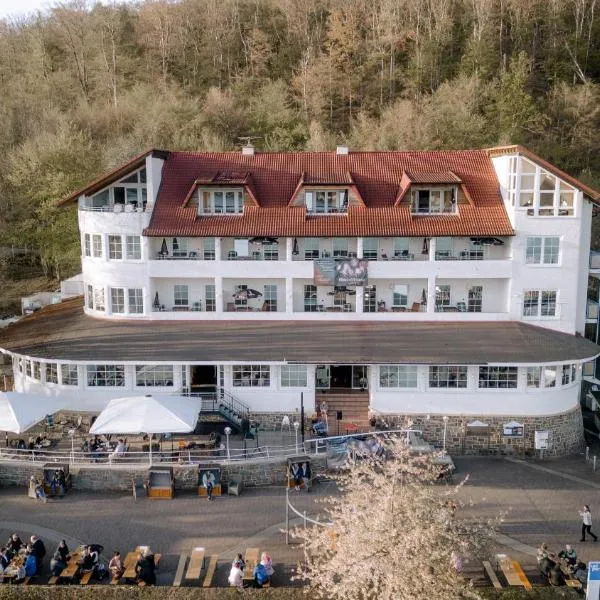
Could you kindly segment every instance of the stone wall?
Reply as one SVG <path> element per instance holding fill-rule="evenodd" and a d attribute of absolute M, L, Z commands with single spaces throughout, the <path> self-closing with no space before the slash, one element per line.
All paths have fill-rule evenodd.
<path fill-rule="evenodd" d="M 145 479 L 148 468 L 124 467 L 107 468 L 99 465 L 94 467 L 86 466 L 72 466 L 70 470 L 74 490 L 87 491 L 121 491 L 130 492 L 132 488 L 132 480 L 137 476 Z M 273 485 L 284 485 L 286 481 L 286 459 L 273 459 L 272 460 L 248 461 L 225 464 L 221 465 L 222 484 L 226 485 L 232 475 L 242 475 L 245 487 Z M 31 463 L 11 461 L 0 462 L 0 486 L 27 486 L 31 475 L 41 478 L 43 473 L 43 463 Z M 174 467 L 175 490 L 194 490 L 198 482 L 198 465 L 178 465 Z M 326 459 L 324 455 L 311 457 L 313 468 L 325 465 Z"/>
<path fill-rule="evenodd" d="M 446 431 L 446 448 L 450 454 L 461 455 L 509 455 L 532 456 L 536 454 L 534 443 L 535 431 L 550 431 L 550 439 L 551 447 L 547 454 L 557 456 L 563 456 L 579 452 L 584 448 L 583 423 L 581 411 L 579 406 L 571 411 L 555 415 L 530 417 L 530 416 L 491 417 L 479 416 L 448 416 Z M 443 446 L 444 422 L 442 415 L 381 415 L 390 428 L 403 428 L 410 424 L 412 428 L 422 430 L 424 439 L 437 446 Z M 503 425 L 514 421 L 523 425 L 523 437 L 507 437 L 503 435 Z M 478 421 L 487 424 L 487 428 L 481 427 L 468 428 L 466 424 Z"/>

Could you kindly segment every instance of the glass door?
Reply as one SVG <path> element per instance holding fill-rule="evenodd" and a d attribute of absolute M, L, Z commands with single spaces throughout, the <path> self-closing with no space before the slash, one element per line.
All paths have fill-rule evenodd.
<path fill-rule="evenodd" d="M 368 367 L 364 365 L 352 365 L 352 389 L 366 389 L 368 386 L 368 380 L 367 375 L 368 371 Z"/>

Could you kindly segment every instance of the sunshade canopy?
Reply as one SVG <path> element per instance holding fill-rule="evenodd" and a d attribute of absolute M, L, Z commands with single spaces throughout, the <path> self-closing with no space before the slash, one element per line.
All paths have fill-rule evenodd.
<path fill-rule="evenodd" d="M 197 398 L 162 395 L 148 395 L 118 398 L 111 400 L 105 409 L 99 415 L 90 430 L 91 434 L 187 433 L 195 429 L 201 405 L 201 400 Z"/>
<path fill-rule="evenodd" d="M 63 402 L 57 398 L 36 394 L 12 392 L 0 392 L 0 431 L 10 432 L 20 434 L 27 430 L 43 419 L 46 415 L 54 413 L 62 408 Z"/>

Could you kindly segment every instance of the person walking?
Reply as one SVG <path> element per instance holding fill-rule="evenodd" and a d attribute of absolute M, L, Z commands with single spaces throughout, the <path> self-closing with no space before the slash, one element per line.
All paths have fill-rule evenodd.
<path fill-rule="evenodd" d="M 581 542 L 586 542 L 585 537 L 587 532 L 592 538 L 594 542 L 597 542 L 598 538 L 591 530 L 592 522 L 592 518 L 590 510 L 589 505 L 584 505 L 583 510 L 579 513 L 582 518 Z"/>

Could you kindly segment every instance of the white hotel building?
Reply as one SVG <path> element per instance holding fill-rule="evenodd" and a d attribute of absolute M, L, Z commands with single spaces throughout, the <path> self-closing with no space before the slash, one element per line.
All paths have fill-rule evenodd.
<path fill-rule="evenodd" d="M 561 455 L 579 449 L 583 440 L 579 396 L 583 364 L 600 355 L 600 348 L 582 337 L 585 323 L 592 206 L 600 194 L 520 146 L 448 152 L 350 152 L 342 146 L 332 153 L 259 153 L 247 147 L 240 153 L 206 153 L 147 151 L 62 201 L 78 204 L 84 296 L 42 309 L 0 332 L 0 350 L 13 357 L 14 390 L 62 396 L 67 409 L 98 412 L 110 398 L 154 392 L 175 393 L 216 389 L 233 411 L 274 429 L 284 416 L 299 417 L 301 393 L 308 415 L 326 399 L 331 426 L 341 410 L 340 429 L 368 426 L 369 419 L 420 427 L 428 440 L 440 443 L 445 433 L 447 446 L 455 452 L 533 452 L 535 431 L 549 431 L 551 450 Z"/>

